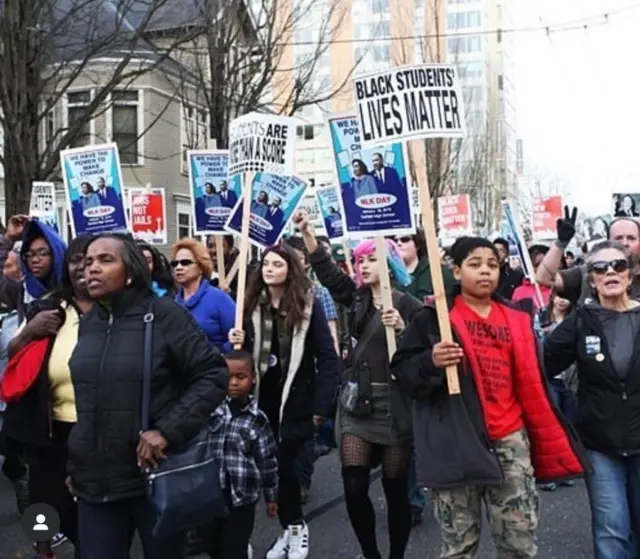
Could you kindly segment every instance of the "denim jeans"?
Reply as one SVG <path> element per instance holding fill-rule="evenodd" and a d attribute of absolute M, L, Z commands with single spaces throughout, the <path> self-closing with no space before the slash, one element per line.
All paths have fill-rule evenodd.
<path fill-rule="evenodd" d="M 413 510 L 423 511 L 426 505 L 426 497 L 424 489 L 416 485 L 416 473 L 415 456 L 412 452 L 412 455 L 408 471 L 408 487 L 410 503 Z"/>
<path fill-rule="evenodd" d="M 549 384 L 550 388 L 550 396 L 556 406 L 567 419 L 570 423 L 574 422 L 577 406 L 575 395 L 565 386 L 564 380 L 555 378 L 550 380 Z"/>
<path fill-rule="evenodd" d="M 145 496 L 141 496 L 108 503 L 94 504 L 78 499 L 78 530 L 82 559 L 111 559 L 128 557 L 135 530 L 138 531 L 142 545 L 145 559 L 183 559 L 185 552 L 185 538 L 182 532 L 158 539 L 151 534 L 155 520 L 155 513 Z"/>
<path fill-rule="evenodd" d="M 596 559 L 636 559 L 640 550 L 638 546 L 638 527 L 640 520 L 640 456 L 624 457 L 605 454 L 589 450 L 589 456 L 594 472 L 586 478 L 592 516 L 592 532 Z"/>

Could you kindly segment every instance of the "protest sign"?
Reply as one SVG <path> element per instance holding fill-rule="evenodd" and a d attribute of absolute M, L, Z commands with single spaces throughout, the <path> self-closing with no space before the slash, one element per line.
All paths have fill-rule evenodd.
<path fill-rule="evenodd" d="M 314 229 L 317 235 L 325 235 L 325 228 L 318 202 L 314 193 L 308 190 L 298 206 L 298 211 L 303 211 L 308 215 L 309 223 Z M 295 228 L 291 222 L 290 227 L 292 233 Z"/>
<path fill-rule="evenodd" d="M 614 218 L 623 217 L 633 217 L 635 218 L 640 217 L 640 193 L 614 193 L 612 196 L 612 214 Z"/>
<path fill-rule="evenodd" d="M 168 243 L 167 232 L 166 213 L 165 192 L 164 188 L 131 188 L 129 192 L 130 224 L 132 233 L 135 238 L 140 239 L 152 245 L 162 245 Z"/>
<path fill-rule="evenodd" d="M 337 188 L 333 186 L 315 188 L 315 193 L 321 214 L 321 219 L 324 225 L 327 237 L 331 240 L 341 240 L 344 236 L 344 224 L 340 209 L 341 208 L 339 192 Z"/>
<path fill-rule="evenodd" d="M 502 204 L 503 225 L 502 223 L 502 237 L 509 241 L 510 256 L 518 256 L 524 273 L 527 277 L 531 277 L 533 268 L 530 263 L 530 259 L 525 241 L 517 225 L 515 217 L 510 203 L 503 199 Z"/>
<path fill-rule="evenodd" d="M 196 234 L 224 234 L 224 226 L 231 212 L 241 195 L 241 176 L 228 177 L 228 165 L 229 155 L 227 150 L 190 150 L 187 154 L 190 193 Z"/>
<path fill-rule="evenodd" d="M 449 246 L 453 244 L 458 237 L 473 234 L 473 230 L 470 200 L 467 194 L 446 196 L 438 198 L 438 210 L 439 236 L 443 246 Z"/>
<path fill-rule="evenodd" d="M 578 220 L 577 235 L 586 243 L 588 251 L 597 243 L 607 240 L 609 236 L 609 229 L 612 219 L 610 215 L 604 214 L 606 215 L 592 216 L 580 216 Z"/>
<path fill-rule="evenodd" d="M 340 190 L 340 207 L 344 221 L 345 234 L 354 238 L 362 238 L 374 236 L 413 234 L 415 230 L 415 217 L 411 207 L 411 198 L 407 178 L 408 167 L 402 143 L 396 143 L 385 147 L 363 148 L 357 118 L 352 114 L 337 114 L 329 116 L 327 123 L 330 132 L 335 164 L 336 180 Z"/>
<path fill-rule="evenodd" d="M 264 173 L 256 173 L 251 188 L 250 216 L 249 225 L 249 240 L 254 246 L 263 249 L 276 244 L 279 240 L 302 199 L 308 184 L 298 177 L 286 177 Z M 228 232 L 240 233 L 242 226 L 245 195 L 232 211 L 225 228 Z"/>
<path fill-rule="evenodd" d="M 51 182 L 42 182 L 36 181 L 32 183 L 29 215 L 48 225 L 60 234 L 61 230 L 58 221 L 58 216 L 55 195 L 55 185 Z"/>
<path fill-rule="evenodd" d="M 557 220 L 563 217 L 563 207 L 562 196 L 546 196 L 532 199 L 532 235 L 534 241 L 547 240 L 553 240 L 557 237 L 556 224 Z"/>
<path fill-rule="evenodd" d="M 229 128 L 229 163 L 228 172 L 229 176 L 233 176 L 248 172 L 264 172 L 277 175 L 290 176 L 294 174 L 295 160 L 296 118 L 262 114 L 253 112 L 237 118 L 232 121 Z"/>
<path fill-rule="evenodd" d="M 353 87 L 356 110 L 360 125 L 362 147 L 373 147 L 377 145 L 423 138 L 463 138 L 465 131 L 465 120 L 459 80 L 454 66 L 449 64 L 426 64 L 413 66 L 394 68 L 354 79 Z"/>
<path fill-rule="evenodd" d="M 61 165 L 67 200 L 70 209 L 71 225 L 73 237 L 84 233 L 92 234 L 127 230 L 127 223 L 123 197 L 122 178 L 117 144 L 111 143 L 64 150 L 60 152 Z"/>

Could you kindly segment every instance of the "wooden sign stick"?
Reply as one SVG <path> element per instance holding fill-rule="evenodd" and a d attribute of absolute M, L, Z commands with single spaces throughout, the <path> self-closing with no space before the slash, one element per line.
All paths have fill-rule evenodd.
<path fill-rule="evenodd" d="M 433 208 L 429 190 L 428 179 L 426 173 L 416 172 L 415 177 L 419 189 L 424 231 L 425 235 L 435 302 L 441 338 L 442 341 L 453 341 L 452 333 L 441 266 L 441 261 L 437 238 Z M 459 380 L 456 366 L 449 366 L 446 370 L 448 389 L 449 395 L 460 394 Z M 422 140 L 409 142 L 409 149 L 415 161 L 414 150 L 423 148 Z"/>
<path fill-rule="evenodd" d="M 387 250 L 386 241 L 384 237 L 379 236 L 375 238 L 376 246 L 376 255 L 379 267 L 380 282 L 382 310 L 393 308 L 392 292 L 387 257 Z M 396 342 L 396 335 L 395 330 L 391 327 L 385 327 L 385 333 L 387 342 L 389 358 L 390 362 L 397 349 Z"/>
<path fill-rule="evenodd" d="M 215 236 L 216 256 L 216 262 L 217 270 L 219 281 L 219 287 L 224 290 L 228 287 L 225 279 L 224 254 L 224 248 L 223 237 L 219 236 Z"/>
<path fill-rule="evenodd" d="M 243 208 L 240 247 L 239 255 L 237 259 L 237 263 L 246 263 L 249 252 L 249 233 L 251 206 L 252 185 L 254 177 L 254 172 L 248 172 L 244 174 L 243 195 Z M 241 265 L 238 270 L 238 285 L 236 303 L 235 329 L 243 329 L 244 309 L 247 272 L 247 265 Z M 236 345 L 233 349 L 242 349 L 241 346 Z"/>

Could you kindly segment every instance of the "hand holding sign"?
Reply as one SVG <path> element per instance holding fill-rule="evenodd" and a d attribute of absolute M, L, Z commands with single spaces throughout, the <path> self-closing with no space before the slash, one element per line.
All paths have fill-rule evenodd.
<path fill-rule="evenodd" d="M 444 369 L 453 366 L 457 366 L 462 360 L 464 356 L 463 350 L 457 343 L 449 341 L 440 341 L 433 346 L 432 351 L 432 359 L 433 363 L 436 368 Z"/>

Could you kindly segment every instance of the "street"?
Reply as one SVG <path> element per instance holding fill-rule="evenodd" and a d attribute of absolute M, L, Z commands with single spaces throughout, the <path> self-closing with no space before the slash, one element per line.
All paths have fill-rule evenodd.
<path fill-rule="evenodd" d="M 335 453 L 318 461 L 310 502 L 305 508 L 310 526 L 310 558 L 333 558 L 356 559 L 359 549 L 348 520 L 342 496 L 342 489 L 338 459 Z M 554 493 L 542 493 L 543 509 L 541 519 L 539 556 L 543 559 L 587 559 L 593 556 L 591 541 L 589 508 L 583 482 L 572 488 L 560 488 Z M 21 529 L 10 485 L 5 478 L 0 478 L 0 559 L 24 559 L 30 557 L 30 546 Z M 425 524 L 413 530 L 406 559 L 434 559 L 438 558 L 439 542 L 437 526 L 431 515 L 425 514 Z M 261 559 L 278 532 L 278 523 L 267 518 L 261 506 L 257 513 L 256 526 L 252 540 L 256 559 Z M 386 549 L 386 518 L 384 501 L 379 480 L 372 484 L 371 495 L 378 513 L 379 539 L 382 552 Z M 486 529 L 481 554 L 482 559 L 493 557 Z M 58 559 L 72 559 L 71 545 L 65 544 L 58 549 Z M 142 555 L 137 550 L 131 554 L 133 559 L 141 559 Z"/>

